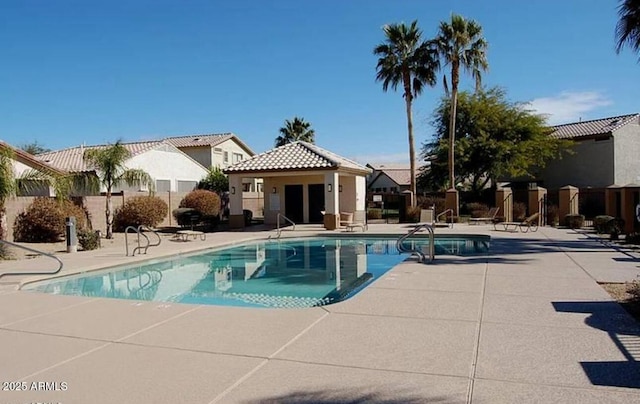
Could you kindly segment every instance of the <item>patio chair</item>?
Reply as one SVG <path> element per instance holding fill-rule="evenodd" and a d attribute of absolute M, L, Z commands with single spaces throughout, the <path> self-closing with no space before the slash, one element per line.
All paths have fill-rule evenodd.
<path fill-rule="evenodd" d="M 492 223 L 492 221 L 495 225 L 496 218 L 499 211 L 499 207 L 491 207 L 486 217 L 472 218 L 469 219 L 469 224 L 486 223 Z"/>
<path fill-rule="evenodd" d="M 502 222 L 498 223 L 494 222 L 494 229 L 499 230 L 497 227 L 498 224 L 503 226 L 504 231 L 517 231 L 519 230 L 524 233 L 531 231 L 534 232 L 538 230 L 539 224 L 539 213 L 535 213 L 526 218 L 521 222 Z"/>
<path fill-rule="evenodd" d="M 353 213 L 349 212 L 340 212 L 339 215 L 339 226 L 342 227 L 347 225 L 353 222 Z"/>
<path fill-rule="evenodd" d="M 366 220 L 366 211 L 357 211 L 352 214 L 352 218 L 351 222 L 347 223 L 345 226 L 347 231 L 353 231 L 358 227 L 362 229 L 362 231 L 368 230 L 368 226 Z"/>

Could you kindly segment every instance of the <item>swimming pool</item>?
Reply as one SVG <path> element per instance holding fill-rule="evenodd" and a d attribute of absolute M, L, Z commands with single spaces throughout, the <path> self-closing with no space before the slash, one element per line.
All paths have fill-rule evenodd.
<path fill-rule="evenodd" d="M 95 272 L 49 280 L 25 285 L 24 290 L 55 294 L 214 305 L 283 308 L 311 307 L 324 305 L 346 300 L 407 258 L 408 254 L 400 254 L 396 248 L 396 238 L 304 238 L 275 241 L 260 241 L 188 255 L 183 255 Z M 488 253 L 489 237 L 436 238 L 436 255 L 448 254 L 459 255 L 480 255 Z M 406 241 L 418 247 L 428 245 L 427 238 L 411 238 Z"/>

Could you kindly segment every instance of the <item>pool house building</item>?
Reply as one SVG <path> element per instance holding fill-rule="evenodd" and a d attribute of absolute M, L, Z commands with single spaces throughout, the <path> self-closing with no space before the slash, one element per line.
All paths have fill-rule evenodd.
<path fill-rule="evenodd" d="M 244 222 L 242 200 L 242 183 L 248 178 L 262 178 L 264 183 L 264 220 L 266 224 L 276 224 L 279 213 L 295 223 L 323 223 L 326 229 L 332 230 L 338 227 L 340 212 L 364 212 L 366 201 L 366 176 L 371 173 L 371 169 L 310 143 L 297 141 L 270 150 L 228 167 L 224 171 L 229 177 L 230 207 L 230 228 L 243 228 Z"/>

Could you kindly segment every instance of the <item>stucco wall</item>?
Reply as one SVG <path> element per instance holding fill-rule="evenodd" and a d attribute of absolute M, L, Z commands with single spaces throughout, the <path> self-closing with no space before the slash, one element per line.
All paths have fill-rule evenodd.
<path fill-rule="evenodd" d="M 233 154 L 237 153 L 242 155 L 242 160 L 247 160 L 252 156 L 245 151 L 245 150 L 232 139 L 229 139 L 215 146 L 215 148 L 219 148 L 223 151 L 219 153 L 213 152 L 213 165 L 217 165 L 223 169 L 236 163 L 233 158 Z M 228 152 L 228 161 L 226 162 L 223 161 L 224 151 Z"/>
<path fill-rule="evenodd" d="M 212 167 L 212 151 L 211 147 L 207 146 L 202 146 L 200 147 L 186 147 L 181 149 L 181 151 L 188 155 L 199 163 L 206 168 Z"/>
<path fill-rule="evenodd" d="M 597 140 L 590 139 L 582 141 L 576 141 L 572 147 L 574 153 L 570 155 L 565 155 L 562 159 L 550 161 L 547 165 L 541 172 L 541 177 L 544 183 L 544 187 L 548 189 L 556 189 L 568 185 L 576 186 L 580 188 L 587 187 L 599 188 L 608 186 L 614 183 L 614 144 L 613 139 L 601 140 Z"/>
<path fill-rule="evenodd" d="M 375 179 L 375 180 L 370 183 L 369 188 L 372 192 L 377 188 L 387 188 L 380 192 L 392 192 L 392 188 L 396 187 L 396 191 L 402 191 L 399 185 L 385 174 L 383 172 L 382 174 Z"/>
<path fill-rule="evenodd" d="M 614 168 L 615 174 L 613 183 L 620 185 L 624 185 L 632 183 L 640 184 L 640 124 L 636 121 L 626 125 L 613 133 L 615 152 Z"/>
<path fill-rule="evenodd" d="M 277 215 L 279 213 L 285 214 L 284 185 L 303 185 L 303 214 L 304 222 L 308 222 L 309 215 L 308 208 L 308 190 L 307 185 L 312 184 L 324 184 L 324 175 L 311 175 L 307 176 L 264 177 L 264 219 L 266 224 L 275 224 Z M 273 195 L 277 198 L 279 206 L 279 210 L 272 210 L 271 199 L 275 197 Z M 272 193 L 272 187 L 276 187 L 276 194 Z"/>
<path fill-rule="evenodd" d="M 205 168 L 176 149 L 167 148 L 165 149 L 154 149 L 133 157 L 127 163 L 128 168 L 137 168 L 142 169 L 149 173 L 154 180 L 171 180 L 171 191 L 178 191 L 177 181 L 195 181 L 196 183 L 206 176 L 207 172 Z M 136 191 L 139 189 L 128 189 Z"/>

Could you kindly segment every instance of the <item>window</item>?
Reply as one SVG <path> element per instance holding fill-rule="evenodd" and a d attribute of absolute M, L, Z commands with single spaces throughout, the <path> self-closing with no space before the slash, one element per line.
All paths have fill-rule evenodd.
<path fill-rule="evenodd" d="M 235 163 L 239 162 L 243 160 L 243 155 L 239 153 L 233 153 L 233 163 Z"/>
<path fill-rule="evenodd" d="M 166 192 L 171 191 L 171 181 L 169 180 L 156 180 L 156 192 Z"/>
<path fill-rule="evenodd" d="M 263 192 L 263 183 L 257 183 L 257 192 Z"/>
<path fill-rule="evenodd" d="M 229 153 L 226 151 L 225 150 L 223 156 L 223 160 L 226 164 L 227 163 L 229 162 Z"/>
<path fill-rule="evenodd" d="M 178 180 L 177 183 L 177 191 L 180 192 L 189 192 L 193 190 L 197 187 L 197 182 L 195 181 L 186 181 Z"/>
<path fill-rule="evenodd" d="M 251 190 L 251 183 L 243 183 L 243 192 L 250 192 Z"/>
<path fill-rule="evenodd" d="M 222 149 L 220 148 L 214 148 L 213 151 L 214 149 L 214 153 L 218 154 L 222 153 Z"/>

